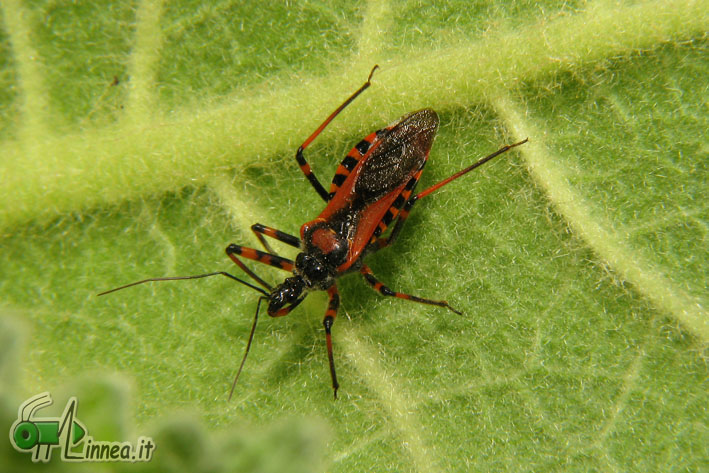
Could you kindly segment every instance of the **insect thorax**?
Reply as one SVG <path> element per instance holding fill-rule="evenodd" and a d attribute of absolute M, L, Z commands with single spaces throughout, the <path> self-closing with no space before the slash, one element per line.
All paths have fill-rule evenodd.
<path fill-rule="evenodd" d="M 349 244 L 346 231 L 341 228 L 334 229 L 332 223 L 338 223 L 337 218 L 326 221 L 322 219 L 317 219 L 303 225 L 301 232 L 303 244 L 302 251 L 296 258 L 295 265 L 295 274 L 303 278 L 308 288 L 324 290 L 330 288 L 338 274 L 337 268 L 345 262 L 348 256 Z"/>

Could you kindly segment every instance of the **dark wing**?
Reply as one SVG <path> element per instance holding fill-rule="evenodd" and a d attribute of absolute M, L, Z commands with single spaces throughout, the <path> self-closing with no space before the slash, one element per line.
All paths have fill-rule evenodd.
<path fill-rule="evenodd" d="M 354 185 L 354 194 L 364 201 L 365 205 L 369 205 L 381 198 L 400 186 L 405 185 L 414 174 L 423 167 L 433 142 L 439 123 L 436 113 L 428 108 L 404 116 L 401 120 L 389 128 L 362 160 L 358 177 Z"/>

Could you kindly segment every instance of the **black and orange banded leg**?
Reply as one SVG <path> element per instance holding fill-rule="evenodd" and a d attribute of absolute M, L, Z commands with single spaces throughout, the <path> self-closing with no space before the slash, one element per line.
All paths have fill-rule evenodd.
<path fill-rule="evenodd" d="M 418 199 L 423 198 L 454 180 L 464 175 L 499 155 L 504 153 L 515 147 L 519 146 L 527 142 L 527 138 L 523 140 L 509 145 L 504 146 L 495 152 L 479 160 L 473 164 L 432 186 L 417 194 L 414 198 Z"/>
<path fill-rule="evenodd" d="M 255 281 L 270 291 L 273 288 L 246 266 L 239 258 L 240 257 L 255 261 L 287 271 L 291 272 L 294 267 L 294 262 L 288 259 L 273 254 L 267 253 L 254 249 L 234 244 L 230 244 L 226 249 L 226 254 L 248 275 Z"/>
<path fill-rule="evenodd" d="M 399 212 L 397 218 L 394 228 L 388 237 L 379 237 L 370 244 L 372 249 L 376 251 L 392 244 L 398 236 L 414 204 L 420 199 L 430 194 L 456 179 L 466 174 L 497 156 L 506 152 L 513 148 L 525 143 L 529 140 L 526 139 L 519 142 L 504 146 L 495 152 L 479 160 L 470 166 L 410 197 L 410 195 L 419 179 L 422 169 L 419 172 L 412 180 L 414 186 L 408 187 L 401 193 L 408 199 Z M 386 216 L 382 219 L 386 222 Z"/>
<path fill-rule="evenodd" d="M 392 230 L 388 237 L 380 237 L 370 244 L 373 249 L 376 250 L 381 249 L 390 245 L 395 241 L 402 229 L 404 224 L 410 213 L 411 208 L 417 200 L 417 196 L 412 196 L 398 213 L 396 221 Z"/>
<path fill-rule="evenodd" d="M 282 242 L 294 247 L 299 248 L 301 243 L 299 238 L 276 229 L 258 223 L 251 226 L 251 229 L 266 250 L 270 253 L 275 253 L 263 236 L 264 235 Z"/>
<path fill-rule="evenodd" d="M 438 306 L 447 308 L 458 315 L 462 315 L 462 312 L 455 309 L 446 301 L 439 301 L 427 299 L 412 295 L 398 292 L 392 290 L 379 281 L 374 275 L 369 267 L 364 264 L 360 270 L 369 285 L 376 291 L 385 296 L 390 296 L 425 304 Z"/>
<path fill-rule="evenodd" d="M 331 332 L 331 328 L 334 322 L 339 306 L 340 297 L 336 286 L 334 285 L 328 289 L 329 300 L 328 307 L 323 322 L 326 334 L 326 344 L 333 390 L 335 399 L 337 399 L 337 391 L 339 387 L 336 374 L 333 351 Z"/>
<path fill-rule="evenodd" d="M 327 202 L 330 200 L 330 196 L 314 174 L 310 166 L 305 159 L 303 152 L 327 126 L 331 121 L 359 95 L 371 85 L 371 79 L 374 72 L 378 67 L 376 64 L 371 71 L 366 82 L 344 102 L 312 133 L 298 149 L 296 155 L 297 162 L 301 170 L 305 176 L 324 201 Z"/>
<path fill-rule="evenodd" d="M 394 226 L 388 237 L 377 237 L 370 245 L 370 249 L 374 251 L 381 249 L 390 245 L 395 241 L 402 229 L 404 224 L 410 213 L 412 207 L 417 200 L 417 196 L 411 196 L 421 175 L 423 168 L 423 164 L 421 168 L 418 172 L 409 182 L 398 199 L 405 200 L 405 204 L 397 206 L 395 202 L 382 219 L 380 224 L 379 232 L 375 232 L 375 235 L 381 234 L 384 230 L 391 222 L 394 217 L 396 219 Z M 384 229 L 380 227 L 384 224 Z"/>

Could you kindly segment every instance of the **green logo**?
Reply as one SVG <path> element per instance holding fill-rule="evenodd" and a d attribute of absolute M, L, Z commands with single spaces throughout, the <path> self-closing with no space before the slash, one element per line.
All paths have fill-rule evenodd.
<path fill-rule="evenodd" d="M 18 417 L 11 427 L 9 433 L 11 445 L 20 452 L 32 452 L 32 462 L 49 462 L 53 449 L 60 448 L 62 461 L 78 462 L 125 461 L 129 462 L 150 461 L 155 445 L 150 437 L 139 437 L 137 445 L 133 446 L 130 442 L 106 442 L 96 441 L 88 435 L 88 430 L 77 417 L 78 402 L 75 396 L 69 399 L 61 417 L 35 417 L 37 411 L 51 405 L 53 402 L 49 393 L 45 392 L 29 398 L 18 408 Z"/>

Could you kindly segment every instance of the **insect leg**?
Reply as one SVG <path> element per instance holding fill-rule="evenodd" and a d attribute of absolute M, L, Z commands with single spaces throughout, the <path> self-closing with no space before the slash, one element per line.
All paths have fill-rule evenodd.
<path fill-rule="evenodd" d="M 291 246 L 298 248 L 300 247 L 300 239 L 296 237 L 276 229 L 258 223 L 251 226 L 251 229 L 264 247 L 269 253 L 274 253 L 274 252 L 263 236 L 264 235 L 285 243 Z"/>
<path fill-rule="evenodd" d="M 379 237 L 369 244 L 368 250 L 372 251 L 376 251 L 390 245 L 395 241 L 402 229 L 405 221 L 408 217 L 412 207 L 417 200 L 417 196 L 410 196 L 417 185 L 423 170 L 424 162 L 421 168 L 407 184 L 399 198 L 405 201 L 402 206 L 395 201 L 394 205 L 389 210 L 380 224 L 380 230 L 382 233 L 391 221 L 389 217 L 396 215 L 396 222 L 391 232 L 388 237 Z"/>
<path fill-rule="evenodd" d="M 398 214 L 394 227 L 388 237 L 380 237 L 370 244 L 373 251 L 381 249 L 390 245 L 395 241 L 402 229 L 405 221 L 408 217 L 413 204 L 417 201 L 417 197 L 413 195 L 406 203 Z"/>
<path fill-rule="evenodd" d="M 525 139 L 519 142 L 504 146 L 495 152 L 481 159 L 470 166 L 462 170 L 432 186 L 417 194 L 416 198 L 422 198 L 447 184 L 471 171 L 497 156 L 506 152 L 515 147 L 526 143 L 529 139 Z"/>
<path fill-rule="evenodd" d="M 326 334 L 326 343 L 329 362 L 329 367 L 332 381 L 332 385 L 335 399 L 337 399 L 337 391 L 339 387 L 336 374 L 331 335 L 331 328 L 335 319 L 339 305 L 339 293 L 336 286 L 334 285 L 328 289 L 329 301 L 328 307 L 323 322 Z"/>
<path fill-rule="evenodd" d="M 234 244 L 230 244 L 226 249 L 226 254 L 250 277 L 268 290 L 271 291 L 271 286 L 249 269 L 238 257 L 241 257 L 269 265 L 287 271 L 292 271 L 294 266 L 293 261 L 276 255 L 249 248 Z"/>
<path fill-rule="evenodd" d="M 370 245 L 371 250 L 375 251 L 390 245 L 394 242 L 403 227 L 403 225 L 409 214 L 412 207 L 419 199 L 428 195 L 447 184 L 478 167 L 497 156 L 504 153 L 514 147 L 518 146 L 527 142 L 527 138 L 525 140 L 509 145 L 504 146 L 497 151 L 481 159 L 470 166 L 464 169 L 417 194 L 410 197 L 406 196 L 407 200 L 399 213 L 394 227 L 388 237 L 384 238 L 380 237 L 373 241 Z M 410 186 L 412 191 L 420 176 L 420 172 L 412 179 L 414 186 Z"/>
<path fill-rule="evenodd" d="M 383 295 L 409 300 L 420 303 L 445 307 L 457 314 L 462 315 L 462 312 L 459 311 L 450 306 L 447 301 L 436 301 L 394 291 L 389 288 L 376 279 L 371 270 L 367 265 L 363 265 L 360 270 L 368 284 L 376 291 Z"/>
<path fill-rule="evenodd" d="M 371 79 L 374 72 L 378 67 L 376 64 L 372 69 L 366 82 L 344 102 L 312 133 L 298 149 L 296 155 L 297 162 L 301 170 L 314 188 L 326 203 L 330 200 L 329 194 L 322 185 L 314 174 L 310 166 L 305 159 L 303 152 L 335 117 L 359 95 L 371 85 Z"/>

